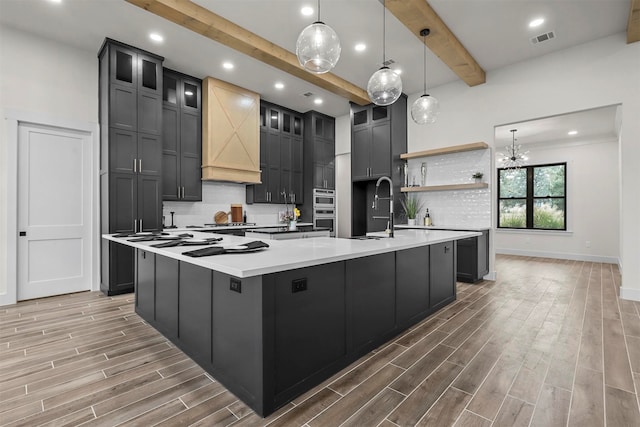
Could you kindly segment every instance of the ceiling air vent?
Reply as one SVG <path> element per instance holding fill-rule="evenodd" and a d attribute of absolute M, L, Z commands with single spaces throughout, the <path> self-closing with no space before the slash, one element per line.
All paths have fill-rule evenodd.
<path fill-rule="evenodd" d="M 305 92 L 307 93 L 303 93 L 302 96 L 306 97 L 310 97 L 313 96 L 313 93 L 309 92 Z"/>
<path fill-rule="evenodd" d="M 544 33 L 537 36 L 531 38 L 530 40 L 533 45 L 534 45 L 551 40 L 555 38 L 555 34 L 553 31 L 549 31 L 551 32 Z"/>

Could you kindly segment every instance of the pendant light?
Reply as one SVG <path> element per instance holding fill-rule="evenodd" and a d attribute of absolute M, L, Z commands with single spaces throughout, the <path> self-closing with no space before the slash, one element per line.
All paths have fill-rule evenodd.
<path fill-rule="evenodd" d="M 499 153 L 499 157 L 498 162 L 500 162 L 502 167 L 506 169 L 517 169 L 524 165 L 528 159 L 527 155 L 529 151 L 521 152 L 521 145 L 515 146 L 515 132 L 517 132 L 517 129 L 511 129 L 510 132 L 512 132 L 512 146 L 505 146 L 506 153 Z"/>
<path fill-rule="evenodd" d="M 426 38 L 430 33 L 430 29 L 426 28 L 420 31 L 420 34 L 423 38 L 423 51 L 424 63 L 423 86 L 423 95 L 415 100 L 411 108 L 411 116 L 415 123 L 420 124 L 430 124 L 435 122 L 438 114 L 440 113 L 439 104 L 438 100 L 426 93 L 426 70 L 427 66 L 426 59 Z"/>
<path fill-rule="evenodd" d="M 368 82 L 367 91 L 370 99 L 375 105 L 385 106 L 394 103 L 400 96 L 402 92 L 402 81 L 399 75 L 385 65 L 386 59 L 385 43 L 386 41 L 386 22 L 385 18 L 386 14 L 386 7 L 383 0 L 383 66 L 371 76 Z"/>
<path fill-rule="evenodd" d="M 340 41 L 335 31 L 324 23 L 320 21 L 320 1 L 318 0 L 318 20 L 304 29 L 298 37 L 296 44 L 296 54 L 300 64 L 308 71 L 317 74 L 322 74 L 327 72 L 334 68 L 339 59 L 341 51 Z"/>

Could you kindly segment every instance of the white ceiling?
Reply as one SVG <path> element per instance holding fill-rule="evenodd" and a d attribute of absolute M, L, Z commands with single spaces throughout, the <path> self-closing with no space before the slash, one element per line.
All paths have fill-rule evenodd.
<path fill-rule="evenodd" d="M 334 116 L 348 114 L 348 102 L 342 98 L 219 44 L 121 0 L 63 0 L 59 5 L 46 0 L 0 0 L 0 24 L 18 29 L 97 53 L 105 36 L 164 56 L 167 67 L 198 77 L 212 76 L 258 92 L 266 100 L 303 112 L 313 109 Z M 497 68 L 609 35 L 625 31 L 630 0 L 429 0 L 432 6 L 477 61 L 488 73 Z M 321 0 L 321 19 L 336 30 L 341 40 L 342 55 L 333 73 L 365 89 L 370 75 L 379 68 L 382 58 L 382 6 L 379 0 Z M 195 0 L 199 4 L 294 53 L 297 35 L 307 25 L 316 20 L 316 16 L 305 17 L 299 13 L 303 5 L 317 6 L 315 0 Z M 402 70 L 404 92 L 410 94 L 422 91 L 422 42 L 387 11 L 387 59 L 393 59 Z M 458 80 L 457 76 L 434 55 L 428 52 L 427 82 L 429 87 Z M 554 40 L 533 46 L 529 37 L 552 30 L 557 34 Z M 528 21 L 539 16 L 545 17 L 546 23 L 534 30 L 527 28 Z M 147 38 L 150 31 L 160 32 L 166 39 L 162 44 L 156 44 Z M 301 94 L 309 92 L 322 98 L 324 102 L 320 107 Z M 353 46 L 359 42 L 367 43 L 367 50 L 363 53 L 356 53 Z M 224 70 L 221 65 L 226 59 L 236 65 L 232 71 Z M 276 81 L 284 82 L 286 88 L 279 92 L 273 86 Z"/>

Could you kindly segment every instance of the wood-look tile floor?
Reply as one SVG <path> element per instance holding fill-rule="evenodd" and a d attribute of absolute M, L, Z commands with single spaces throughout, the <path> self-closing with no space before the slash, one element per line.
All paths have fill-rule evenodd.
<path fill-rule="evenodd" d="M 498 281 L 472 285 L 459 283 L 457 301 L 263 420 L 135 314 L 131 295 L 106 297 L 96 291 L 30 301 L 0 308 L 0 424 L 14 426 L 56 425 L 145 426 L 159 425 L 330 426 L 593 426 L 640 426 L 640 303 L 617 299 L 620 276 L 614 265 L 571 261 L 502 256 L 497 257 Z"/>

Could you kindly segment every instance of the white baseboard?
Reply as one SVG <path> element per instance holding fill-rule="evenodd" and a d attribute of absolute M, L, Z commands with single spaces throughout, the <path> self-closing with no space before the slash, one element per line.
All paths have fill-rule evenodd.
<path fill-rule="evenodd" d="M 500 254 L 535 257 L 560 259 L 564 259 L 582 261 L 615 264 L 620 265 L 620 261 L 618 257 L 611 257 L 594 255 L 566 253 L 559 253 L 544 251 L 536 251 L 515 249 L 496 248 L 496 254 Z"/>
<path fill-rule="evenodd" d="M 620 298 L 627 300 L 629 300 L 640 301 L 640 289 L 636 289 L 627 287 L 621 287 L 620 290 Z"/>
<path fill-rule="evenodd" d="M 485 280 L 493 281 L 497 280 L 497 272 L 495 271 L 490 271 L 490 272 L 482 278 Z"/>

